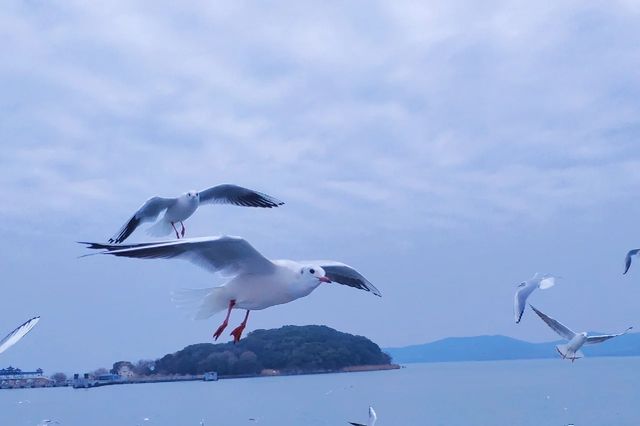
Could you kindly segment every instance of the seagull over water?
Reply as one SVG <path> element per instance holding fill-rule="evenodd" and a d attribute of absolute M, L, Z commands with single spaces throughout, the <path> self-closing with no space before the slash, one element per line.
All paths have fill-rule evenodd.
<path fill-rule="evenodd" d="M 531 305 L 530 306 L 534 311 L 547 325 L 559 335 L 568 341 L 568 344 L 557 345 L 556 349 L 563 359 L 569 359 L 573 362 L 577 359 L 584 357 L 584 355 L 579 349 L 584 345 L 596 344 L 627 333 L 634 327 L 629 327 L 624 332 L 615 334 L 605 335 L 595 335 L 589 336 L 587 332 L 576 333 L 556 320 L 548 316 Z"/>
<path fill-rule="evenodd" d="M 369 410 L 369 417 L 366 425 L 359 423 L 349 422 L 349 424 L 356 426 L 374 426 L 377 420 L 377 416 L 375 411 L 374 410 L 370 405 Z"/>
<path fill-rule="evenodd" d="M 206 319 L 221 311 L 227 311 L 225 319 L 212 336 L 217 340 L 227 326 L 232 309 L 247 310 L 243 322 L 231 333 L 235 342 L 239 341 L 251 310 L 260 310 L 276 305 L 287 303 L 308 295 L 321 284 L 334 282 L 366 291 L 381 297 L 380 292 L 363 276 L 355 269 L 343 263 L 323 260 L 313 261 L 269 260 L 241 237 L 225 236 L 183 239 L 164 242 L 145 243 L 121 245 L 81 242 L 91 249 L 103 249 L 102 254 L 125 257 L 149 259 L 160 258 L 169 259 L 174 258 L 187 260 L 214 273 L 218 273 L 231 279 L 221 286 L 195 290 L 184 290 L 174 295 L 174 300 L 180 307 L 195 307 L 195 319 Z"/>
<path fill-rule="evenodd" d="M 548 274 L 536 273 L 533 278 L 530 279 L 519 284 L 517 288 L 514 300 L 514 308 L 515 322 L 519 323 L 523 315 L 527 299 L 533 291 L 539 288 L 545 290 L 555 285 L 555 281 L 558 277 Z"/>
<path fill-rule="evenodd" d="M 203 204 L 230 204 L 240 206 L 270 208 L 281 206 L 284 202 L 263 193 L 232 184 L 222 184 L 200 191 L 192 190 L 174 198 L 165 198 L 156 196 L 149 199 L 142 205 L 114 236 L 109 239 L 109 243 L 119 244 L 125 241 L 142 223 L 155 221 L 163 211 L 164 215 L 147 231 L 154 236 L 164 236 L 170 234 L 173 228 L 177 238 L 184 237 L 186 229 L 183 222 L 187 219 Z M 180 234 L 176 227 L 177 222 L 181 225 Z"/>
<path fill-rule="evenodd" d="M 0 354 L 15 344 L 20 340 L 39 322 L 40 318 L 41 317 L 37 316 L 28 320 L 19 326 L 0 341 Z"/>
<path fill-rule="evenodd" d="M 625 269 L 622 275 L 627 274 L 632 262 L 632 257 L 638 255 L 639 252 L 640 254 L 640 249 L 631 249 L 627 254 L 625 258 Z"/>

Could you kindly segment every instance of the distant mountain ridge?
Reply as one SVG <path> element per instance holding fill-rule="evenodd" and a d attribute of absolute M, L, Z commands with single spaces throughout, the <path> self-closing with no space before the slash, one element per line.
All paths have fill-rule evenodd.
<path fill-rule="evenodd" d="M 395 363 L 480 361 L 554 358 L 559 356 L 555 349 L 555 345 L 566 342 L 560 341 L 537 343 L 532 343 L 500 335 L 487 335 L 471 337 L 452 337 L 424 344 L 393 348 L 384 348 L 383 351 L 389 354 Z M 640 356 L 640 333 L 632 333 L 609 340 L 601 344 L 585 346 L 581 349 L 587 357 L 618 356 Z"/>

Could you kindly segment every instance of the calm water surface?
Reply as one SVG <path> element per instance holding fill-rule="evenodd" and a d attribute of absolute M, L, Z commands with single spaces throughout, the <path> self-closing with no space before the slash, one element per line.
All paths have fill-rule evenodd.
<path fill-rule="evenodd" d="M 574 424 L 578 426 L 595 425 L 640 426 L 640 358 L 587 358 L 573 364 L 556 360 L 458 363 L 410 364 L 401 370 L 376 372 L 306 376 L 224 380 L 218 381 L 112 386 L 78 391 L 71 388 L 0 390 L 0 426 L 34 426 L 44 419 L 54 419 L 65 425 L 198 426 L 203 419 L 205 425 L 227 426 L 242 425 L 281 426 L 347 425 L 346 421 L 366 421 L 368 404 L 375 406 L 379 419 L 376 426 L 433 425 L 529 425 L 533 426 Z"/>

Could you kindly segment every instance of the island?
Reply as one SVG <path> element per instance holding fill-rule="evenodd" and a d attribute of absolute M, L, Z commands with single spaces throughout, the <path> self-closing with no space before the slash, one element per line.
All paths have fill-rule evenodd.
<path fill-rule="evenodd" d="M 190 345 L 174 353 L 168 354 L 156 360 L 141 360 L 134 363 L 127 361 L 116 361 L 110 371 L 102 368 L 91 373 L 75 374 L 71 383 L 74 387 L 83 388 L 110 385 L 202 380 L 211 381 L 222 379 L 290 375 L 369 371 L 396 369 L 401 367 L 391 363 L 391 357 L 382 351 L 378 345 L 365 337 L 344 333 L 328 327 L 318 325 L 296 326 L 289 325 L 277 329 L 257 330 L 250 333 L 238 343 L 202 343 Z"/>

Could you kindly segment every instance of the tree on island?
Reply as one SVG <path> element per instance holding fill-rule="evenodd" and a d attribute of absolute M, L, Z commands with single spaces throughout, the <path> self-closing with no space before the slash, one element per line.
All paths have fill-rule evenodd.
<path fill-rule="evenodd" d="M 114 363 L 111 370 L 110 371 L 111 374 L 122 374 L 123 369 L 124 370 L 129 372 L 133 372 L 135 371 L 135 367 L 134 366 L 131 362 L 127 361 L 119 361 L 115 363 Z"/>
<path fill-rule="evenodd" d="M 60 372 L 56 372 L 58 373 L 54 373 L 50 378 L 55 382 L 53 383 L 60 384 L 64 383 L 67 381 L 67 377 L 65 373 Z"/>
<path fill-rule="evenodd" d="M 106 368 L 102 368 L 102 367 L 95 370 L 91 373 L 90 372 L 90 376 L 96 378 L 96 377 L 108 374 L 109 372 Z"/>
<path fill-rule="evenodd" d="M 168 354 L 155 362 L 155 374 L 202 374 L 208 371 L 215 371 L 222 375 L 257 375 L 264 369 L 271 369 L 291 373 L 299 373 L 317 371 L 337 371 L 343 368 L 353 366 L 390 364 L 391 360 L 389 356 L 381 351 L 378 345 L 364 337 L 340 332 L 325 326 L 285 326 L 279 329 L 254 331 L 238 343 L 213 344 L 207 343 L 191 345 L 173 354 Z"/>

